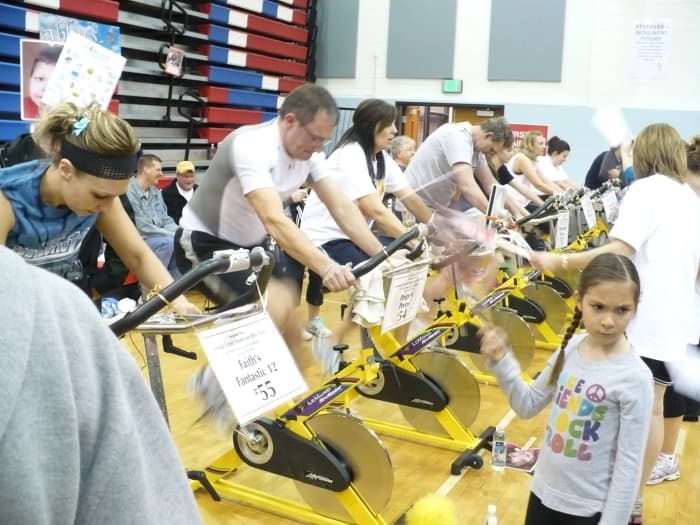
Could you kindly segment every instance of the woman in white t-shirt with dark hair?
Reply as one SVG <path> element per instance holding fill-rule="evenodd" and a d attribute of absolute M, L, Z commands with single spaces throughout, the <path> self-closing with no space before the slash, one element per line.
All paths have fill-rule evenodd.
<path fill-rule="evenodd" d="M 578 187 L 576 183 L 570 179 L 563 168 L 563 164 L 567 159 L 571 150 L 569 143 L 561 139 L 557 136 L 553 136 L 547 142 L 547 154 L 538 156 L 536 160 L 536 166 L 538 174 L 542 177 L 548 180 L 562 190 Z"/>
<path fill-rule="evenodd" d="M 342 192 L 355 203 L 366 218 L 372 221 L 388 236 L 394 238 L 400 236 L 405 230 L 404 224 L 382 203 L 383 192 L 392 192 L 420 222 L 428 222 L 433 213 L 412 190 L 400 168 L 387 152 L 397 131 L 395 124 L 397 113 L 395 106 L 378 99 L 367 99 L 360 103 L 353 116 L 353 125 L 344 133 L 328 158 L 327 165 Z M 355 265 L 367 259 L 368 255 L 352 242 L 338 225 L 329 211 L 313 190 L 308 197 L 302 219 L 301 229 L 312 242 L 323 249 L 337 263 Z M 338 355 L 331 347 L 341 341 L 351 324 L 343 323 L 333 333 L 323 328 L 319 321 L 318 312 L 323 299 L 318 282 L 318 276 L 311 274 L 306 298 L 309 310 L 309 324 L 306 329 L 316 336 L 312 344 L 313 353 L 321 362 L 325 374 L 336 372 Z"/>
<path fill-rule="evenodd" d="M 629 188 L 620 205 L 619 214 L 609 235 L 610 241 L 597 248 L 572 254 L 533 253 L 530 260 L 537 269 L 555 271 L 582 268 L 599 253 L 612 252 L 630 257 L 639 271 L 641 283 L 641 297 L 636 316 L 628 326 L 627 337 L 652 372 L 655 383 L 652 423 L 644 459 L 643 480 L 647 481 L 660 452 L 664 435 L 663 402 L 666 388 L 673 384 L 666 364 L 683 358 L 687 345 L 697 343 L 698 332 L 695 304 L 695 286 L 700 258 L 700 226 L 697 219 L 700 213 L 700 205 L 696 194 L 686 182 L 687 174 L 686 144 L 675 129 L 667 124 L 652 124 L 643 129 L 634 142 L 633 161 L 636 180 Z M 638 505 L 641 516 L 641 500 Z"/>

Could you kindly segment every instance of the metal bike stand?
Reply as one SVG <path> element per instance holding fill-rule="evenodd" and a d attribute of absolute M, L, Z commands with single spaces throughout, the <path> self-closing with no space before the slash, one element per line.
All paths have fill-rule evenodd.
<path fill-rule="evenodd" d="M 144 340 L 147 370 L 151 389 L 166 422 L 169 427 L 169 421 L 163 382 L 162 373 L 159 355 L 159 350 L 155 333 L 150 333 L 144 332 L 142 335 Z"/>
<path fill-rule="evenodd" d="M 162 337 L 163 352 L 194 360 L 198 359 L 197 353 L 179 348 L 172 343 L 171 335 L 191 332 L 197 327 L 203 327 L 218 320 L 231 319 L 238 315 L 251 312 L 256 309 L 255 305 L 248 305 L 229 311 L 215 314 L 194 316 L 187 323 L 161 322 L 151 320 L 141 324 L 133 330 L 142 335 L 145 346 L 145 360 L 151 389 L 166 422 L 169 426 L 169 421 L 159 352 L 160 350 L 156 339 L 157 335 Z"/>

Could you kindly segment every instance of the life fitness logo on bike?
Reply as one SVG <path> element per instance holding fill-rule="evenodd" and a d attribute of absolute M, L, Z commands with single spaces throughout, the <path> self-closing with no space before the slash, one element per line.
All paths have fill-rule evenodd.
<path fill-rule="evenodd" d="M 307 386 L 286 344 L 269 317 L 264 311 L 234 321 L 224 325 L 198 332 L 198 337 L 212 368 L 239 423 L 245 424 L 270 411 L 307 390 Z"/>

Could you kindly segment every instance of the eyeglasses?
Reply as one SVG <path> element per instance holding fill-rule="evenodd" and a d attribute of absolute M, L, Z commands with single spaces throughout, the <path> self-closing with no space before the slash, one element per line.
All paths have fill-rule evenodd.
<path fill-rule="evenodd" d="M 320 137 L 314 134 L 308 129 L 306 125 L 299 123 L 299 127 L 301 127 L 305 132 L 310 141 L 315 145 L 320 146 L 325 146 L 330 143 L 331 140 L 326 138 Z"/>

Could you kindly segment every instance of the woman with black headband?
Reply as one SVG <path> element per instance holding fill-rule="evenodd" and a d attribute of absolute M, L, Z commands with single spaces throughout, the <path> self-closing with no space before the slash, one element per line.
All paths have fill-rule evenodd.
<path fill-rule="evenodd" d="M 115 115 L 97 108 L 79 110 L 74 104 L 64 103 L 51 110 L 38 123 L 33 135 L 35 142 L 48 154 L 48 158 L 26 162 L 0 170 L 0 241 L 20 255 L 28 262 L 74 281 L 80 279 L 84 272 L 79 257 L 81 243 L 94 224 L 126 265 L 147 289 L 172 282 L 170 275 L 142 239 L 117 198 L 125 192 L 135 171 L 139 146 L 138 138 L 129 124 Z M 181 296 L 173 306 L 190 313 L 197 309 Z"/>

